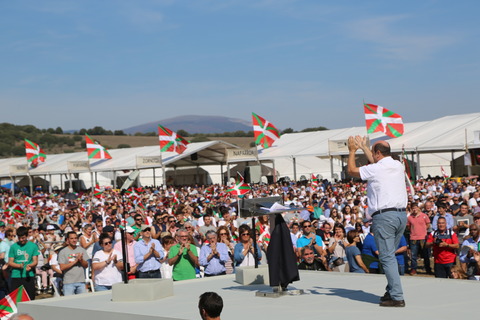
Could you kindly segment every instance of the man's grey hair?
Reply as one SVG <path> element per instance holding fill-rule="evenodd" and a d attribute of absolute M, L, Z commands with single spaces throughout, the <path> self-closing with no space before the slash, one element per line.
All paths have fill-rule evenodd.
<path fill-rule="evenodd" d="M 205 237 L 209 238 L 208 237 L 209 235 L 214 234 L 215 234 L 216 237 L 216 232 L 214 230 L 210 230 L 206 232 Z"/>

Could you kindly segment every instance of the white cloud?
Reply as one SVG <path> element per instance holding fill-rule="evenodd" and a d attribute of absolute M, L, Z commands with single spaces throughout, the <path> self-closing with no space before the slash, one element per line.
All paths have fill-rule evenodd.
<path fill-rule="evenodd" d="M 404 15 L 397 15 L 395 16 L 385 16 L 359 20 L 353 22 L 346 25 L 349 36 L 357 40 L 373 44 L 372 48 L 375 54 L 380 57 L 388 60 L 407 61 L 419 61 L 428 59 L 443 48 L 453 44 L 458 40 L 452 35 L 448 35 L 422 34 L 418 32 L 402 30 L 402 23 L 407 23 L 409 17 Z"/>

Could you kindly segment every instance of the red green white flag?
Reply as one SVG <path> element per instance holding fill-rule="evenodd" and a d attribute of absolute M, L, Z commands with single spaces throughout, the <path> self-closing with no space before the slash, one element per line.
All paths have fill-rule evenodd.
<path fill-rule="evenodd" d="M 213 197 L 214 193 L 215 189 L 214 191 L 214 186 L 210 186 L 212 187 L 208 187 L 205 191 L 205 194 L 207 199 L 211 199 Z"/>
<path fill-rule="evenodd" d="M 318 187 L 319 183 L 319 179 L 313 174 L 311 176 L 311 185 L 314 187 Z"/>
<path fill-rule="evenodd" d="M 9 294 L 4 297 L 0 302 L 0 319 L 9 319 L 18 312 L 17 303 L 27 301 L 31 301 L 23 285 L 18 288 Z"/>
<path fill-rule="evenodd" d="M 25 213 L 21 205 L 14 200 L 12 198 L 9 203 L 6 210 L 5 209 L 5 214 L 9 217 L 13 216 L 12 215 L 16 217 L 20 215 L 25 215 Z"/>
<path fill-rule="evenodd" d="M 189 142 L 175 132 L 163 126 L 158 125 L 159 140 L 161 152 L 176 152 L 181 155 L 186 149 Z"/>
<path fill-rule="evenodd" d="M 444 178 L 448 178 L 449 177 L 445 170 L 444 169 L 442 165 L 441 167 L 441 171 L 442 175 Z"/>
<path fill-rule="evenodd" d="M 401 116 L 383 107 L 371 104 L 364 104 L 364 108 L 366 121 L 367 132 L 370 133 L 378 132 L 382 132 L 389 136 L 393 138 L 402 136 L 404 132 L 404 126 L 403 121 Z"/>
<path fill-rule="evenodd" d="M 252 112 L 252 119 L 254 132 L 255 144 L 260 145 L 265 149 L 271 147 L 276 140 L 279 139 L 280 135 L 279 131 L 274 125 L 263 118 Z"/>
<path fill-rule="evenodd" d="M 39 164 L 46 161 L 46 156 L 45 152 L 41 149 L 39 145 L 27 139 L 25 139 L 25 143 L 27 162 L 30 163 L 31 167 L 34 168 L 38 166 L 38 164 Z"/>
<path fill-rule="evenodd" d="M 95 185 L 94 192 L 94 197 L 98 199 L 102 198 L 103 191 L 100 187 L 98 183 Z"/>
<path fill-rule="evenodd" d="M 228 193 L 236 195 L 242 197 L 251 190 L 250 186 L 248 185 L 240 175 L 237 175 L 236 184 L 226 191 Z"/>
<path fill-rule="evenodd" d="M 108 152 L 104 147 L 97 142 L 92 139 L 88 134 L 85 134 L 86 144 L 89 159 L 112 159 L 111 155 Z"/>

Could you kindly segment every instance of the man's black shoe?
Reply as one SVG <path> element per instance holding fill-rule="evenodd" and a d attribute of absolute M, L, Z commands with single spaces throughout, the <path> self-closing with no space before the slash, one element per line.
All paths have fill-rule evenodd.
<path fill-rule="evenodd" d="M 383 307 L 405 307 L 405 301 L 403 300 L 388 300 L 380 303 L 380 306 Z"/>
<path fill-rule="evenodd" d="M 388 300 L 392 300 L 391 296 L 390 296 L 389 292 L 386 292 L 380 299 L 381 302 L 388 301 Z"/>

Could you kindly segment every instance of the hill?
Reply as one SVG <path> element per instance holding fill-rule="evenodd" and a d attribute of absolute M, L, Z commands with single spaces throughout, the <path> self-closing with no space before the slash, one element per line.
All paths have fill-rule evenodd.
<path fill-rule="evenodd" d="M 191 134 L 200 133 L 217 133 L 241 131 L 247 132 L 253 130 L 251 123 L 241 119 L 218 116 L 186 115 L 147 123 L 124 129 L 122 130 L 128 134 L 156 132 L 158 131 L 158 125 L 160 124 L 174 131 L 183 130 Z"/>

